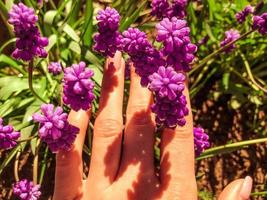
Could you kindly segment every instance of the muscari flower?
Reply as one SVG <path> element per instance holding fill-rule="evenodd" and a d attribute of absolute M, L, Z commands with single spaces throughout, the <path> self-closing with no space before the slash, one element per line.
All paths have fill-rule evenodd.
<path fill-rule="evenodd" d="M 170 11 L 169 16 L 171 17 L 184 18 L 186 16 L 186 12 L 187 2 L 188 4 L 187 0 L 173 0 L 171 12 L 170 10 L 169 13 Z"/>
<path fill-rule="evenodd" d="M 0 118 L 0 149 L 10 149 L 16 146 L 17 144 L 16 140 L 20 137 L 20 133 L 13 130 L 15 129 L 10 125 L 3 126 L 3 120 L 4 119 Z"/>
<path fill-rule="evenodd" d="M 98 52 L 104 56 L 108 56 L 113 57 L 118 49 L 120 45 L 120 34 L 118 30 L 119 26 L 120 16 L 118 12 L 115 9 L 108 7 L 104 10 L 100 10 L 96 18 L 98 21 L 98 29 L 99 33 L 97 33 L 94 37 L 95 42 L 94 49 Z"/>
<path fill-rule="evenodd" d="M 60 150 L 64 150 L 68 151 L 70 150 L 73 143 L 79 130 L 78 128 L 72 125 L 67 121 L 67 117 L 68 117 L 67 113 L 64 113 L 62 107 L 56 107 L 55 109 L 53 104 L 43 104 L 41 107 L 42 114 L 36 113 L 32 117 L 35 122 L 40 122 L 39 135 L 41 139 L 41 140 L 45 142 L 49 147 L 51 151 L 56 153 Z"/>
<path fill-rule="evenodd" d="M 206 149 L 210 147 L 209 138 L 209 136 L 205 132 L 203 128 L 199 127 L 194 127 L 193 131 L 194 137 L 194 142 L 195 154 L 197 157 Z"/>
<path fill-rule="evenodd" d="M 149 89 L 159 95 L 161 98 L 168 97 L 169 100 L 174 100 L 177 96 L 183 92 L 184 88 L 185 75 L 184 74 L 175 72 L 173 68 L 169 67 L 166 68 L 162 66 L 158 68 L 158 72 L 153 74 L 149 77 L 150 83 L 149 85 Z"/>
<path fill-rule="evenodd" d="M 253 17 L 253 29 L 258 30 L 259 33 L 263 35 L 267 34 L 267 13 L 263 13 L 262 15 L 257 15 Z"/>
<path fill-rule="evenodd" d="M 22 200 L 38 200 L 41 195 L 40 189 L 40 185 L 34 185 L 32 181 L 28 181 L 27 179 L 24 179 L 18 182 L 13 185 L 13 190 L 14 194 L 20 198 Z"/>
<path fill-rule="evenodd" d="M 168 0 L 152 0 L 151 4 L 152 10 L 151 14 L 155 16 L 159 19 L 163 19 L 162 18 L 167 16 L 170 8 L 170 4 L 169 4 Z"/>
<path fill-rule="evenodd" d="M 252 13 L 253 13 L 254 9 L 252 6 L 249 5 L 247 6 L 241 11 L 237 13 L 236 14 L 235 16 L 237 21 L 241 24 L 245 21 L 247 16 Z"/>
<path fill-rule="evenodd" d="M 239 32 L 237 30 L 231 29 L 225 32 L 225 36 L 224 40 L 220 43 L 221 45 L 221 47 L 223 47 L 232 42 L 233 41 L 237 40 L 240 36 Z M 231 52 L 236 46 L 237 45 L 233 44 L 224 50 L 226 51 L 224 52 Z"/>
<path fill-rule="evenodd" d="M 61 64 L 58 62 L 51 62 L 48 66 L 48 71 L 54 75 L 57 75 L 61 73 L 62 69 Z"/>
<path fill-rule="evenodd" d="M 184 74 L 177 72 L 171 67 L 164 68 L 166 67 L 161 66 L 156 73 L 155 73 L 148 77 L 150 81 L 149 88 L 154 94 L 155 98 L 155 103 L 151 106 L 152 110 L 156 115 L 156 121 L 157 125 L 166 127 L 170 128 L 174 128 L 178 125 L 181 126 L 185 125 L 186 121 L 184 117 L 190 113 L 186 107 L 187 103 L 185 96 L 183 95 L 185 76 Z"/>
<path fill-rule="evenodd" d="M 48 45 L 48 39 L 44 37 L 41 37 L 40 33 L 36 25 L 38 18 L 35 14 L 33 9 L 26 6 L 22 3 L 18 3 L 20 4 L 14 4 L 12 8 L 9 13 L 9 18 L 8 22 L 14 26 L 14 28 L 15 34 L 17 38 L 16 43 L 16 48 L 12 54 L 13 57 L 17 59 L 21 59 L 25 61 L 29 61 L 33 59 L 33 57 L 37 56 L 43 58 L 47 56 L 47 52 L 45 51 L 44 47 Z"/>
<path fill-rule="evenodd" d="M 64 94 L 63 98 L 63 102 L 68 105 L 74 110 L 77 111 L 81 109 L 86 110 L 88 110 L 91 106 L 92 101 L 96 98 L 93 92 L 94 86 L 94 82 L 90 79 L 93 77 L 94 73 L 91 69 L 87 68 L 86 69 L 86 65 L 83 61 L 78 64 L 74 64 L 70 67 L 66 68 L 64 72 L 64 78 L 63 83 L 64 81 L 63 90 Z"/>
<path fill-rule="evenodd" d="M 157 31 L 157 38 L 156 38 L 158 42 L 163 42 L 164 47 L 162 50 L 162 54 L 166 57 L 167 65 L 173 67 L 177 71 L 188 71 L 191 69 L 190 64 L 195 58 L 194 54 L 197 49 L 196 45 L 192 44 L 190 40 L 190 30 L 185 20 L 178 19 L 175 17 L 170 18 L 172 19 L 165 18 L 158 24 L 156 25 Z"/>
<path fill-rule="evenodd" d="M 122 50 L 128 54 L 129 55 L 134 67 L 135 67 L 135 71 L 141 78 L 141 85 L 143 86 L 147 86 L 149 82 L 148 77 L 155 72 L 156 72 L 159 66 L 164 65 L 163 60 L 161 57 L 160 52 L 156 50 L 148 40 L 145 33 L 136 28 L 129 28 L 129 29 L 123 32 L 121 38 L 121 44 Z"/>

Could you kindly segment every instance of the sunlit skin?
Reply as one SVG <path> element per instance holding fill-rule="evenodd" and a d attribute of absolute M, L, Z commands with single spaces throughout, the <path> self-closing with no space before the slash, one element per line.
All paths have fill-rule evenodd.
<path fill-rule="evenodd" d="M 99 105 L 99 111 L 94 126 L 92 153 L 89 169 L 89 174 L 86 180 L 83 176 L 82 157 L 82 149 L 88 124 L 90 119 L 90 111 L 70 112 L 69 119 L 70 123 L 80 128 L 80 131 L 76 139 L 72 150 L 68 152 L 58 152 L 56 159 L 56 170 L 54 195 L 53 200 L 150 200 L 158 199 L 167 200 L 197 200 L 197 188 L 194 169 L 195 163 L 193 141 L 193 124 L 190 103 L 188 105 L 190 112 L 186 119 L 188 123 L 183 127 L 177 127 L 175 130 L 165 129 L 162 134 L 161 139 L 161 159 L 159 172 L 155 171 L 153 146 L 154 144 L 154 132 L 155 128 L 154 117 L 150 110 L 150 106 L 152 101 L 152 96 L 148 89 L 140 87 L 140 79 L 131 68 L 131 76 L 130 95 L 127 107 L 123 144 L 122 144 L 123 116 L 122 118 L 123 108 L 124 78 L 125 62 L 118 51 L 114 58 L 108 58 L 105 65 L 104 74 Z M 252 182 L 251 178 L 247 177 L 245 182 L 242 178 L 229 184 L 220 195 L 219 200 L 247 200 L 250 193 Z M 186 88 L 184 92 L 189 103 L 188 89 Z"/>

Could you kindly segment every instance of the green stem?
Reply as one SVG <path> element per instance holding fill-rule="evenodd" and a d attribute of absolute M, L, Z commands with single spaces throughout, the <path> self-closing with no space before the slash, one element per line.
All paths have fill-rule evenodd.
<path fill-rule="evenodd" d="M 47 103 L 44 99 L 37 94 L 34 90 L 32 80 L 33 82 L 33 60 L 31 60 L 29 64 L 28 73 L 28 78 L 29 88 L 31 91 L 34 97 L 35 97 L 41 101 L 45 103 Z"/>
<path fill-rule="evenodd" d="M 253 196 L 261 196 L 259 195 L 267 196 L 267 191 L 262 191 L 260 192 L 256 192 L 250 194 Z"/>
<path fill-rule="evenodd" d="M 16 155 L 16 159 L 14 165 L 14 176 L 17 183 L 19 180 L 18 170 L 19 164 L 19 158 L 21 153 L 19 150 Z"/>
<path fill-rule="evenodd" d="M 53 0 L 49 0 L 49 2 L 51 5 L 51 7 L 55 10 L 57 10 L 57 8 Z"/>
<path fill-rule="evenodd" d="M 33 180 L 34 184 L 37 184 L 38 182 L 38 160 L 39 156 L 38 158 L 39 149 L 40 139 L 38 139 L 36 145 L 36 149 L 33 162 Z"/>
<path fill-rule="evenodd" d="M 246 70 L 248 74 L 248 76 L 250 79 L 254 84 L 255 85 L 259 88 L 258 89 L 262 90 L 263 92 L 267 93 L 267 89 L 266 89 L 258 84 L 254 78 L 253 74 L 252 73 L 251 68 L 248 61 L 245 56 L 240 50 L 239 53 L 244 63 Z"/>
<path fill-rule="evenodd" d="M 267 138 L 259 138 L 261 139 L 248 140 L 240 142 L 232 143 L 233 144 L 228 144 L 212 148 L 208 149 L 202 153 L 200 157 L 196 158 L 196 160 L 201 160 L 205 158 L 206 158 L 219 154 L 240 149 L 243 147 L 254 144 L 260 143 L 267 142 Z"/>
<path fill-rule="evenodd" d="M 38 137 L 39 136 L 35 135 L 33 136 L 32 136 L 22 140 L 18 140 L 17 143 L 21 143 L 26 142 Z"/>
<path fill-rule="evenodd" d="M 16 42 L 16 38 L 11 38 L 13 39 L 10 39 L 1 46 L 0 51 L 0 55 L 4 49 L 9 45 Z"/>
<path fill-rule="evenodd" d="M 247 32 L 242 35 L 237 39 L 229 43 L 223 47 L 220 48 L 207 56 L 199 62 L 200 63 L 195 65 L 197 66 L 193 66 L 193 68 L 190 72 L 191 74 L 199 68 L 203 66 L 212 58 L 216 56 L 238 41 L 245 38 L 246 37 L 250 34 L 254 32 L 254 30 L 251 30 Z"/>

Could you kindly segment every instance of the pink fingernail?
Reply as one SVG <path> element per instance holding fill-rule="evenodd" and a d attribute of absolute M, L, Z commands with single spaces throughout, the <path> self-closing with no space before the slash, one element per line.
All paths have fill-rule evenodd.
<path fill-rule="evenodd" d="M 240 197 L 245 200 L 249 199 L 251 193 L 253 180 L 252 179 L 250 176 L 246 176 L 242 185 L 240 192 Z"/>

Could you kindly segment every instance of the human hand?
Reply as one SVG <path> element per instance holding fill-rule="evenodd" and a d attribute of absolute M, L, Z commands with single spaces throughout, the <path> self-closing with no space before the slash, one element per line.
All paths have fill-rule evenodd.
<path fill-rule="evenodd" d="M 83 181 L 82 150 L 86 132 L 90 117 L 90 111 L 70 112 L 69 119 L 70 123 L 80 128 L 80 131 L 70 152 L 61 151 L 57 154 L 56 161 L 57 162 L 55 183 L 54 200 L 122 200 L 126 199 L 133 200 L 152 200 L 156 199 L 171 200 L 192 200 L 197 199 L 197 187 L 195 178 L 194 161 L 193 123 L 188 90 L 187 87 L 184 92 L 187 98 L 190 113 L 186 118 L 187 124 L 183 127 L 178 127 L 174 130 L 168 129 L 164 130 L 161 137 L 161 151 L 160 172 L 156 171 L 154 163 L 154 132 L 155 128 L 154 117 L 150 110 L 150 106 L 152 101 L 152 96 L 148 89 L 140 87 L 140 79 L 131 69 L 131 76 L 130 95 L 127 107 L 125 128 L 123 134 L 123 120 L 122 116 L 123 110 L 124 77 L 125 63 L 119 52 L 117 52 L 114 58 L 109 58 L 106 62 L 99 106 L 99 111 L 94 125 L 94 129 L 92 151 L 88 177 Z M 222 193 L 218 200 L 244 200 L 249 198 L 252 182 L 248 177 L 244 185 L 244 180 L 240 179 L 230 184 Z M 243 183 L 244 188 L 241 189 Z"/>

